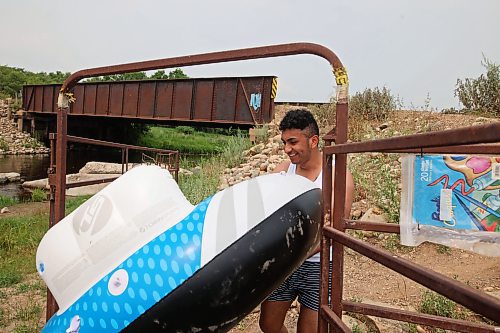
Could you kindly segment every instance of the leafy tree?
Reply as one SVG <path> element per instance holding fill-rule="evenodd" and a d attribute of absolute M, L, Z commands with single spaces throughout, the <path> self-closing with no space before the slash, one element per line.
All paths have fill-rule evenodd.
<path fill-rule="evenodd" d="M 481 74 L 477 79 L 467 78 L 463 80 L 459 79 L 458 78 L 455 90 L 455 96 L 457 96 L 464 107 L 463 112 L 479 112 L 496 117 L 500 117 L 500 66 L 490 61 L 485 57 L 483 56 L 482 66 L 486 69 L 486 74 Z"/>
<path fill-rule="evenodd" d="M 169 72 L 168 77 L 168 79 L 177 79 L 188 78 L 188 77 L 180 68 L 176 68 L 175 70 Z"/>
<path fill-rule="evenodd" d="M 22 86 L 26 84 L 46 84 L 61 83 L 71 74 L 58 71 L 49 73 L 43 72 L 36 73 L 24 70 L 25 69 L 6 66 L 0 66 L 0 95 L 10 97 L 14 97 L 22 90 Z"/>
<path fill-rule="evenodd" d="M 168 79 L 169 77 L 169 75 L 164 72 L 166 71 L 162 70 L 159 70 L 152 74 L 151 79 Z"/>
<path fill-rule="evenodd" d="M 87 79 L 86 82 L 102 82 L 117 81 L 136 80 L 159 79 L 169 79 L 188 78 L 188 76 L 179 68 L 176 69 L 166 74 L 164 70 L 159 70 L 153 73 L 149 78 L 145 72 L 136 72 L 130 73 L 109 75 L 91 78 Z"/>

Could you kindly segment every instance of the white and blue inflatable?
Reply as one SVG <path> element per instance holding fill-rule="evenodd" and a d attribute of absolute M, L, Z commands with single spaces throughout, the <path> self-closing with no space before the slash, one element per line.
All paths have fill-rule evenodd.
<path fill-rule="evenodd" d="M 230 187 L 194 206 L 189 203 L 168 171 L 155 166 L 140 166 L 129 171 L 113 182 L 49 230 L 40 243 L 36 257 L 37 270 L 56 299 L 60 310 L 47 322 L 42 332 L 82 333 L 94 332 L 227 332 L 250 312 L 295 269 L 301 264 L 318 244 L 321 207 L 321 192 L 314 183 L 301 176 L 274 174 L 261 176 Z"/>

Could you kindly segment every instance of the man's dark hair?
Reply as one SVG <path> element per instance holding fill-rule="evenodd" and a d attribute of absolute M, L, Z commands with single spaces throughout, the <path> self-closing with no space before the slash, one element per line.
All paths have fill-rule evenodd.
<path fill-rule="evenodd" d="M 314 117 L 311 112 L 306 109 L 300 108 L 302 109 L 294 109 L 287 112 L 284 117 L 280 123 L 279 128 L 281 132 L 288 129 L 295 129 L 306 130 L 309 136 L 319 135 L 319 128 L 317 123 Z"/>

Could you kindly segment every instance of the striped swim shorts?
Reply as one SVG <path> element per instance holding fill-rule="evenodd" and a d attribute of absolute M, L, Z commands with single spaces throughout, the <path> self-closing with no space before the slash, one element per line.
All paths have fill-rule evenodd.
<path fill-rule="evenodd" d="M 270 295 L 267 299 L 267 301 L 292 301 L 298 297 L 298 300 L 301 305 L 318 312 L 319 305 L 320 270 L 321 270 L 320 262 L 314 262 L 306 261 L 293 273 L 274 291 Z M 330 262 L 330 273 L 333 265 Z"/>

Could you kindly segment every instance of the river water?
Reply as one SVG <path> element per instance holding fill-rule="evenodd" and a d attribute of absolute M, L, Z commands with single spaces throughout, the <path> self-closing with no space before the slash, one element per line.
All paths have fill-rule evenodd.
<path fill-rule="evenodd" d="M 5 155 L 0 157 L 0 173 L 15 172 L 20 174 L 21 178 L 21 182 L 7 183 L 0 186 L 0 195 L 15 197 L 22 199 L 30 195 L 22 188 L 21 183 L 25 181 L 47 178 L 47 173 L 50 163 L 50 159 L 49 155 L 37 154 L 39 155 Z M 115 150 L 86 150 L 82 151 L 69 151 L 67 157 L 67 173 L 77 173 L 87 162 L 92 161 L 121 163 L 121 151 Z M 140 161 L 140 155 L 129 155 L 129 162 L 134 163 Z"/>

